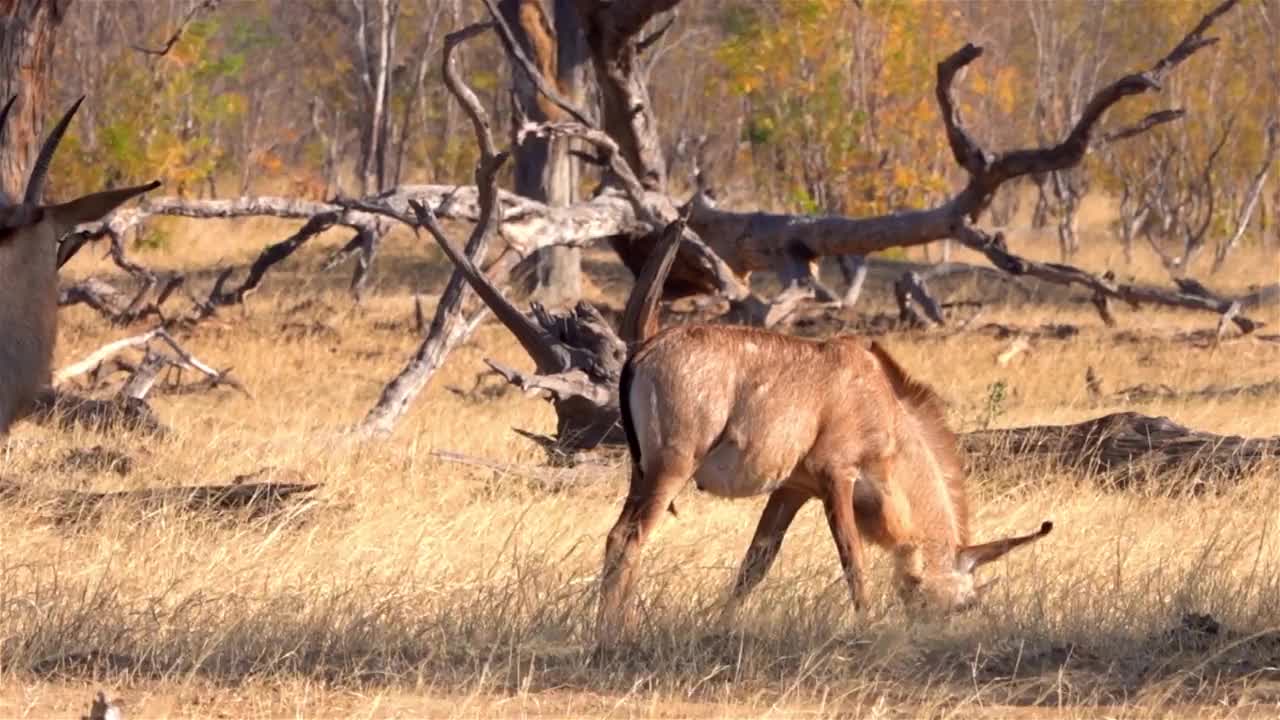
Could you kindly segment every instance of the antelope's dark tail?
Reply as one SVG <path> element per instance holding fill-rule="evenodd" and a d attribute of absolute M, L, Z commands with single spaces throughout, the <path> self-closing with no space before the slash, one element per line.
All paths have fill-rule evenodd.
<path fill-rule="evenodd" d="M 621 421 L 628 445 L 631 461 L 635 467 L 635 471 L 642 474 L 641 451 L 638 435 L 631 415 L 630 400 L 629 396 L 635 373 L 633 363 L 634 355 L 630 354 L 621 371 L 619 391 L 619 404 Z"/>
<path fill-rule="evenodd" d="M 634 352 L 629 354 L 620 375 L 619 392 L 619 405 L 621 421 L 628 446 L 633 472 L 636 479 L 643 478 L 643 469 L 641 449 L 630 406 L 630 391 L 634 380 L 635 370 L 633 362 L 635 357 Z M 668 510 L 672 515 L 678 518 L 678 512 L 673 500 L 669 505 Z"/>

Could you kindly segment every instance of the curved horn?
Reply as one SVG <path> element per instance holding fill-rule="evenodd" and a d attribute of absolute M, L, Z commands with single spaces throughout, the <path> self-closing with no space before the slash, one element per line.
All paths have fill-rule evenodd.
<path fill-rule="evenodd" d="M 71 107 L 50 133 L 40 151 L 30 175 L 24 197 L 24 203 L 33 205 L 41 202 L 46 175 L 53 156 L 71 120 L 85 98 L 81 96 Z"/>
<path fill-rule="evenodd" d="M 1029 543 L 1045 536 L 1052 531 L 1054 524 L 1050 521 L 1044 521 L 1037 532 L 1031 534 L 989 542 L 983 544 L 967 546 L 957 551 L 956 560 L 956 570 L 963 573 L 970 573 L 976 568 L 982 565 L 998 559 L 1020 545 Z"/>
<path fill-rule="evenodd" d="M 17 95 L 13 95 L 0 111 L 0 135 L 2 135 L 6 124 L 7 117 L 17 98 Z"/>

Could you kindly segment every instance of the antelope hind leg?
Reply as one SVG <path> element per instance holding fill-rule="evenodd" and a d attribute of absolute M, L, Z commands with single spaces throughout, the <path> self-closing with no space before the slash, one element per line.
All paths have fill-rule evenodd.
<path fill-rule="evenodd" d="M 645 481 L 633 468 L 631 491 L 624 505 L 621 515 L 608 535 L 601 585 L 601 594 L 597 622 L 598 639 L 602 644 L 612 640 L 624 624 L 627 604 L 634 580 L 634 574 L 642 546 L 663 519 L 675 495 L 691 475 L 667 471 L 656 474 L 652 483 Z"/>

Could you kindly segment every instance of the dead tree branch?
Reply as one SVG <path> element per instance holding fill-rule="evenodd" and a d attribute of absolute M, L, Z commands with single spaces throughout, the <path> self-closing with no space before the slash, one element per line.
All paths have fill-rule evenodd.
<path fill-rule="evenodd" d="M 689 223 L 703 240 L 741 274 L 773 268 L 788 282 L 812 280 L 812 261 L 826 255 L 866 254 L 892 247 L 917 245 L 957 236 L 966 222 L 974 222 L 988 206 L 995 192 L 1007 181 L 1026 175 L 1040 175 L 1073 167 L 1081 163 L 1096 136 L 1109 138 L 1098 130 L 1105 111 L 1127 97 L 1159 89 L 1166 75 L 1197 51 L 1217 41 L 1203 36 L 1214 20 L 1234 6 L 1237 0 L 1227 0 L 1210 12 L 1175 48 L 1144 72 L 1128 75 L 1100 89 L 1086 104 L 1074 126 L 1062 141 L 1052 146 L 992 153 L 982 148 L 965 127 L 951 92 L 957 73 L 981 56 L 983 49 L 969 43 L 938 64 L 936 94 L 953 157 L 969 176 L 965 187 L 940 206 L 868 218 L 812 217 L 763 213 L 738 213 L 719 210 L 709 203 L 697 203 Z M 1176 117 L 1178 110 L 1152 114 L 1138 125 L 1110 133 L 1111 140 L 1132 136 Z"/>
<path fill-rule="evenodd" d="M 199 12 L 216 10 L 220 0 L 202 0 L 190 8 L 168 40 L 158 49 L 151 49 L 131 44 L 130 47 L 135 50 L 147 54 L 157 56 L 165 56 L 181 38 L 189 24 Z"/>
<path fill-rule="evenodd" d="M 405 367 L 384 389 L 378 401 L 361 423 L 360 431 L 367 436 L 384 436 L 390 433 L 411 402 L 426 386 L 451 349 L 471 334 L 481 317 L 478 313 L 466 319 L 463 309 L 467 280 L 461 270 L 454 270 L 440 299 L 428 335 Z M 450 34 L 445 39 L 442 71 L 448 88 L 470 117 L 481 153 L 475 174 L 480 216 L 467 243 L 465 254 L 470 261 L 483 257 L 491 238 L 496 234 L 502 218 L 502 208 L 498 198 L 496 175 L 508 156 L 496 151 L 487 114 L 477 97 L 458 75 L 453 56 L 458 45 L 490 28 L 481 23 Z"/>
<path fill-rule="evenodd" d="M 1077 285 L 1091 291 L 1100 315 L 1109 326 L 1115 324 L 1108 311 L 1107 300 L 1112 299 L 1120 300 L 1135 308 L 1147 304 L 1212 312 L 1220 316 L 1232 312 L 1231 320 L 1243 333 L 1250 333 L 1262 324 L 1240 315 L 1238 306 L 1233 312 L 1233 302 L 1210 294 L 1187 292 L 1184 288 L 1175 291 L 1117 282 L 1109 274 L 1097 275 L 1069 265 L 1031 261 L 1009 253 L 1001 232 L 994 235 L 965 224 L 958 228 L 957 236 L 962 243 L 984 254 L 992 264 L 1013 275 L 1025 275 L 1059 285 Z"/>
<path fill-rule="evenodd" d="M 1260 168 L 1253 178 L 1247 191 L 1239 213 L 1236 219 L 1236 228 L 1230 237 L 1220 242 L 1215 252 L 1211 273 L 1217 273 L 1225 263 L 1228 256 L 1247 229 L 1272 166 L 1275 162 L 1278 147 L 1280 147 L 1280 120 L 1274 117 L 1269 120 L 1266 129 L 1266 139 L 1264 155 Z"/>
<path fill-rule="evenodd" d="M 108 360 L 127 349 L 147 345 L 163 331 L 159 327 L 148 332 L 114 341 L 97 349 L 81 360 L 73 363 L 58 370 L 53 374 L 52 384 L 55 388 L 69 380 L 89 372 Z"/>

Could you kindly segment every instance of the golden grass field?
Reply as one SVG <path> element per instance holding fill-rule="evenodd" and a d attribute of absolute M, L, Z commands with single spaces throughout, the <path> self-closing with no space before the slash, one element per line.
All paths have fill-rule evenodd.
<path fill-rule="evenodd" d="M 320 274 L 317 264 L 345 238 L 329 232 L 267 277 L 262 291 L 181 339 L 188 350 L 217 367 L 231 367 L 253 397 L 225 389 L 194 395 L 154 395 L 154 408 L 175 433 L 163 440 L 19 424 L 0 453 L 0 470 L 40 490 L 129 488 L 216 482 L 269 465 L 296 469 L 322 485 L 316 506 L 288 516 L 250 522 L 120 508 L 93 522 L 59 526 L 46 520 L 38 500 L 0 505 L 0 717 L 79 717 L 98 688 L 121 700 L 127 717 L 1081 717 L 1276 717 L 1280 704 L 1280 471 L 1268 464 L 1240 484 L 1196 499 L 1165 491 L 1101 491 L 1085 474 L 1012 459 L 969 479 L 977 538 L 1029 531 L 1051 517 L 1055 533 L 984 572 L 1004 578 L 981 610 L 948 622 L 908 625 L 891 592 L 886 555 L 869 550 L 872 608 L 859 617 L 851 609 L 825 522 L 816 503 L 803 509 L 775 567 L 730 629 L 705 610 L 723 596 L 745 549 L 764 499 L 729 502 L 687 491 L 646 552 L 636 633 L 623 652 L 602 660 L 591 656 L 596 574 L 627 480 L 623 462 L 599 484 L 555 489 L 519 470 L 542 463 L 542 451 L 510 429 L 554 430 L 550 405 L 510 390 L 459 396 L 446 387 L 470 388 L 486 357 L 529 368 L 516 343 L 492 322 L 454 354 L 388 441 L 361 442 L 348 434 L 419 341 L 412 328 L 412 292 L 439 293 L 448 269 L 428 240 L 397 232 L 381 250 L 369 294 L 358 308 L 345 293 L 346 269 Z M 1149 381 L 1185 388 L 1270 381 L 1280 376 L 1280 344 L 1244 337 L 1203 349 L 1167 340 L 1119 343 L 1086 303 L 1038 302 L 1012 298 L 984 309 L 983 321 L 1078 323 L 1086 329 L 1071 340 L 1040 340 L 1006 368 L 993 360 L 1009 343 L 986 335 L 903 332 L 883 339 L 902 364 L 944 395 L 956 430 L 1079 420 L 1129 406 L 1089 399 L 1083 375 L 1093 365 L 1108 391 Z M 186 268 L 207 288 L 216 263 L 244 263 L 292 226 L 269 222 L 174 223 L 169 249 L 135 254 L 154 268 Z M 1258 436 L 1280 434 L 1280 398 L 1272 396 L 1147 403 L 1131 408 L 1210 431 Z M 83 307 L 66 310 L 55 367 L 142 328 L 113 328 Z M 1226 293 L 1280 279 L 1276 255 L 1245 247 L 1209 285 Z M 1165 334 L 1215 325 L 1208 314 L 1117 309 L 1122 328 Z M 605 252 L 591 252 L 591 299 L 619 307 L 630 284 Z M 69 450 L 96 445 L 122 450 L 135 461 L 128 476 L 62 463 Z M 452 450 L 518 466 L 503 473 L 439 461 L 432 450 Z M 1078 261 L 1096 270 L 1120 261 L 1120 249 L 1099 238 Z M 1212 614 L 1223 630 L 1210 638 L 1177 630 L 1185 613 Z M 72 276 L 116 273 L 91 247 L 70 266 Z M 887 311 L 889 296 L 872 285 L 857 311 Z M 1056 246 L 1014 237 L 1020 251 L 1051 258 Z M 1158 264 L 1143 250 L 1137 276 L 1161 282 Z M 988 387 L 1002 380 L 1009 391 L 993 414 Z M 1258 313 L 1274 333 L 1280 314 Z"/>

